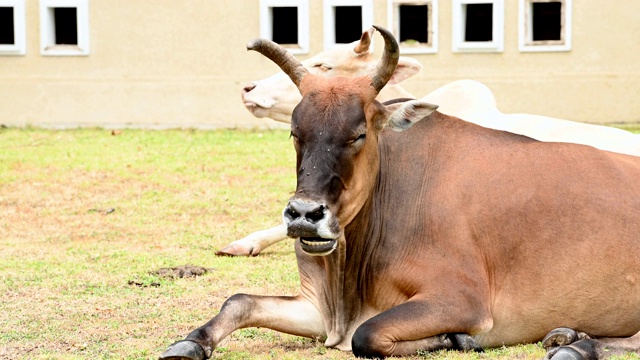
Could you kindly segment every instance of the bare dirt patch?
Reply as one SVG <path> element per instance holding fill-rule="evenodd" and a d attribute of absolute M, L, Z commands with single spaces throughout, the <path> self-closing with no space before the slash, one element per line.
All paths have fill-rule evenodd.
<path fill-rule="evenodd" d="M 162 268 L 155 271 L 153 273 L 164 278 L 172 279 L 179 278 L 186 278 L 200 276 L 205 274 L 214 270 L 213 268 L 209 268 L 187 264 L 181 266 L 169 268 Z"/>

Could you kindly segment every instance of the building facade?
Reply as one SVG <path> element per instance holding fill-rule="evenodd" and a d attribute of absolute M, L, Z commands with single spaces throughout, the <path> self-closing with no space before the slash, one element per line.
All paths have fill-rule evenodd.
<path fill-rule="evenodd" d="M 572 0 L 190 0 L 181 2 L 166 0 L 0 0 L 0 124 L 11 126 L 75 127 L 80 126 L 165 128 L 259 128 L 280 126 L 272 120 L 255 118 L 244 109 L 239 93 L 245 83 L 268 76 L 279 70 L 270 61 L 245 49 L 248 39 L 266 37 L 287 46 L 300 60 L 339 43 L 353 41 L 374 23 L 388 28 L 399 38 L 403 55 L 417 58 L 425 68 L 402 85 L 418 98 L 454 79 L 476 79 L 493 89 L 499 108 L 505 113 L 526 112 L 592 123 L 640 122 L 640 1 Z M 377 54 L 381 52 L 381 38 L 376 35 L 374 47 Z"/>

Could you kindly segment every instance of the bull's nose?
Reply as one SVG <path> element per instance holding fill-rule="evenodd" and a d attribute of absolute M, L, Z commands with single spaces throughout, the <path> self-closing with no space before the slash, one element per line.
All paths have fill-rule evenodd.
<path fill-rule="evenodd" d="M 316 223 L 322 220 L 325 216 L 325 211 L 326 207 L 322 204 L 317 203 L 313 202 L 308 202 L 296 200 L 289 201 L 289 203 L 284 212 L 285 217 L 290 221 L 294 221 L 299 219 L 303 219 L 311 223 Z"/>
<path fill-rule="evenodd" d="M 243 95 L 253 90 L 256 86 L 256 84 L 255 83 L 251 83 L 246 85 L 245 85 L 242 90 L 242 93 Z"/>

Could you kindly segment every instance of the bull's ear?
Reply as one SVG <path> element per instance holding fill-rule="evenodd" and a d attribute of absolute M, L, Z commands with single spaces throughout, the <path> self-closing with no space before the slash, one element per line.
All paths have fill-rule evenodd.
<path fill-rule="evenodd" d="M 400 57 L 396 68 L 388 84 L 397 84 L 418 73 L 422 68 L 422 64 L 418 61 L 412 58 L 404 57 Z"/>
<path fill-rule="evenodd" d="M 386 124 L 392 129 L 396 131 L 402 131 L 409 128 L 419 121 L 428 116 L 436 110 L 439 106 L 418 100 L 411 100 L 409 101 L 388 105 L 387 104 L 387 109 L 390 113 Z"/>

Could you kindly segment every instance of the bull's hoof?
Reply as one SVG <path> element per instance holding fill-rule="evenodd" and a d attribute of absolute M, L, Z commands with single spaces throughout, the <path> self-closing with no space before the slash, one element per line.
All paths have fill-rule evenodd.
<path fill-rule="evenodd" d="M 551 349 L 556 351 L 549 351 L 549 353 L 545 359 L 558 360 L 595 360 L 603 358 L 598 355 L 593 343 L 589 340 L 576 343 L 578 346 L 575 345 L 565 346 L 553 349 Z"/>
<path fill-rule="evenodd" d="M 259 250 L 253 248 L 253 246 L 236 243 L 232 243 L 215 253 L 218 256 L 255 256 L 259 254 Z"/>
<path fill-rule="evenodd" d="M 463 333 L 453 333 L 448 335 L 450 339 L 451 339 L 455 349 L 456 349 L 468 352 L 472 351 L 477 352 L 484 352 L 483 348 L 478 344 L 476 342 L 470 335 Z"/>
<path fill-rule="evenodd" d="M 169 346 L 164 353 L 160 355 L 159 360 L 202 360 L 206 359 L 205 352 L 201 345 L 193 341 L 187 340 L 181 340 Z"/>
<path fill-rule="evenodd" d="M 584 355 L 570 347 L 562 347 L 557 349 L 552 355 L 549 359 L 554 360 L 586 360 L 587 358 L 583 356 Z"/>
<path fill-rule="evenodd" d="M 615 353 L 605 354 L 605 351 L 602 346 L 598 341 L 592 339 L 588 338 L 581 339 L 567 346 L 556 347 L 549 349 L 545 358 L 545 359 L 558 360 L 594 360 L 606 358 Z M 578 337 L 586 336 L 586 334 L 578 333 Z"/>
<path fill-rule="evenodd" d="M 575 330 L 568 328 L 556 328 L 546 335 L 542 341 L 542 345 L 545 350 L 549 350 L 551 348 L 568 345 L 575 342 L 579 339 L 578 334 Z"/>

